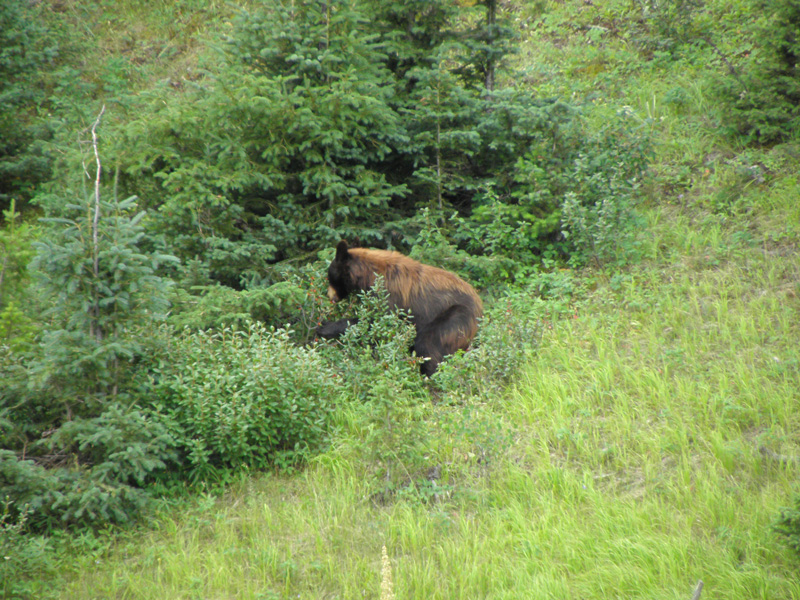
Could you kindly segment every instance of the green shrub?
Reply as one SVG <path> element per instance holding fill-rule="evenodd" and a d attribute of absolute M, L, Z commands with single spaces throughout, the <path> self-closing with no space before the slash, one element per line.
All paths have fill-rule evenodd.
<path fill-rule="evenodd" d="M 334 309 L 326 297 L 327 279 L 323 274 L 323 264 L 315 261 L 297 268 L 286 265 L 274 277 L 282 280 L 266 287 L 254 286 L 241 290 L 236 290 L 225 286 L 211 284 L 210 280 L 204 279 L 202 284 L 184 280 L 173 290 L 170 323 L 177 328 L 201 329 L 233 327 L 244 328 L 252 321 L 276 327 L 290 327 L 293 338 L 300 343 L 306 343 L 314 338 L 314 328 Z M 196 268 L 201 261 L 191 261 Z"/>
<path fill-rule="evenodd" d="M 632 40 L 646 56 L 660 57 L 677 55 L 686 45 L 694 43 L 709 33 L 708 20 L 702 18 L 706 3 L 701 0 L 661 0 L 654 2 L 635 0 L 624 10 L 620 20 L 629 30 Z"/>
<path fill-rule="evenodd" d="M 280 324 L 281 320 L 296 312 L 305 296 L 304 290 L 287 281 L 274 284 L 270 287 L 245 290 L 236 290 L 222 285 L 195 286 L 192 290 L 193 294 L 179 288 L 174 295 L 174 310 L 169 321 L 178 328 L 187 327 L 191 329 L 242 327 L 253 321 Z"/>
<path fill-rule="evenodd" d="M 186 330 L 169 335 L 169 346 L 153 367 L 151 375 L 152 392 L 148 407 L 169 430 L 179 453 L 177 464 L 186 476 L 196 480 L 211 476 L 216 472 L 234 468 L 264 468 L 271 465 L 290 466 L 302 460 L 325 441 L 329 417 L 340 391 L 333 372 L 312 349 L 294 345 L 287 329 L 269 329 L 257 324 L 250 324 L 244 329 L 226 328 L 218 332 Z"/>
<path fill-rule="evenodd" d="M 505 286 L 516 277 L 526 272 L 532 266 L 504 254 L 492 251 L 492 246 L 479 252 L 470 238 L 474 228 L 467 220 L 454 212 L 443 224 L 436 221 L 434 212 L 426 208 L 420 211 L 414 220 L 414 225 L 420 228 L 417 234 L 409 236 L 409 241 L 412 245 L 410 256 L 424 263 L 436 265 L 458 274 L 467 281 L 474 282 L 481 290 L 491 290 Z M 458 245 L 469 239 L 475 253 L 471 254 Z"/>
<path fill-rule="evenodd" d="M 723 103 L 727 106 L 725 125 L 729 131 L 744 138 L 746 142 L 770 144 L 796 138 L 800 115 L 800 37 L 797 32 L 800 19 L 800 4 L 795 0 L 757 0 L 752 4 L 753 16 L 751 22 L 743 25 L 752 46 L 747 52 L 740 52 L 736 59 L 731 59 L 726 75 L 715 78 L 714 83 Z"/>
<path fill-rule="evenodd" d="M 625 114 L 619 114 L 617 119 L 607 123 L 599 130 L 588 135 L 583 146 L 572 159 L 571 171 L 572 185 L 563 195 L 560 202 L 562 231 L 567 238 L 571 251 L 571 262 L 580 264 L 590 260 L 600 263 L 623 260 L 634 255 L 636 235 L 642 224 L 635 211 L 640 198 L 640 188 L 645 177 L 650 155 L 650 141 L 648 132 L 637 123 L 632 123 Z"/>
<path fill-rule="evenodd" d="M 787 544 L 800 555 L 800 494 L 796 494 L 794 498 L 792 506 L 781 510 L 779 518 L 774 528 L 780 535 L 784 537 Z"/>
<path fill-rule="evenodd" d="M 337 386 L 344 392 L 349 412 L 360 432 L 353 448 L 362 454 L 364 462 L 375 467 L 368 475 L 376 499 L 386 500 L 400 489 L 417 489 L 417 484 L 427 483 L 425 474 L 430 465 L 427 459 L 427 452 L 435 441 L 429 420 L 431 405 L 428 383 L 419 372 L 420 359 L 409 354 L 415 338 L 415 329 L 406 312 L 390 310 L 383 277 L 379 276 L 371 289 L 360 293 L 343 307 L 343 312 L 360 320 L 339 338 L 320 345 L 317 350 L 329 363 L 336 374 Z"/>
<path fill-rule="evenodd" d="M 28 513 L 27 509 L 11 511 L 12 501 L 6 497 L 0 512 L 0 597 L 10 600 L 14 599 L 41 598 L 42 591 L 34 582 L 49 578 L 56 571 L 53 558 L 54 552 L 46 538 L 32 535 L 27 531 L 25 525 Z"/>
<path fill-rule="evenodd" d="M 459 235 L 471 252 L 512 257 L 521 265 L 516 275 L 530 274 L 541 259 L 572 256 L 579 263 L 591 258 L 606 260 L 628 244 L 625 240 L 637 225 L 633 212 L 650 156 L 649 132 L 623 112 L 596 131 L 590 131 L 578 107 L 559 101 L 541 101 L 513 91 L 496 95 L 497 106 L 482 124 L 490 141 L 486 149 L 488 165 L 497 160 L 498 176 L 483 186 L 473 211 Z"/>
<path fill-rule="evenodd" d="M 406 311 L 390 310 L 388 300 L 389 295 L 385 288 L 382 276 L 377 276 L 372 289 L 355 294 L 352 300 L 337 307 L 337 313 L 358 319 L 358 323 L 348 328 L 340 338 L 322 344 L 318 350 L 340 377 L 349 397 L 362 401 L 367 401 L 389 397 L 402 398 L 426 395 L 419 371 L 420 359 L 410 354 L 415 338 L 415 329 Z"/>
<path fill-rule="evenodd" d="M 38 530 L 78 525 L 100 525 L 110 522 L 124 522 L 132 520 L 149 504 L 150 496 L 144 488 L 172 457 L 173 442 L 166 428 L 156 419 L 128 405 L 113 402 L 96 418 L 80 418 L 66 422 L 51 435 L 32 445 L 31 454 L 35 460 L 21 458 L 11 451 L 3 450 L 0 454 L 0 490 L 19 506 L 27 506 L 28 527 Z"/>
<path fill-rule="evenodd" d="M 23 208 L 32 195 L 35 187 L 50 175 L 50 161 L 42 147 L 42 142 L 51 136 L 45 119 L 36 114 L 38 109 L 46 100 L 46 94 L 43 84 L 45 73 L 53 69 L 52 61 L 59 51 L 52 35 L 43 24 L 44 20 L 39 10 L 50 10 L 29 2 L 4 2 L 0 7 L 0 209 L 5 209 L 15 199 L 19 200 L 19 207 Z"/>

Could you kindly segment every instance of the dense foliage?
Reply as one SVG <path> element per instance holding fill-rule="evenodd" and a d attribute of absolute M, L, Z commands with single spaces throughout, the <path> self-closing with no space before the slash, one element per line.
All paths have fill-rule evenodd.
<path fill-rule="evenodd" d="M 287 330 L 266 330 L 263 326 L 251 324 L 245 329 L 224 329 L 219 332 L 171 332 L 168 350 L 150 370 L 151 387 L 142 400 L 154 418 L 171 432 L 173 445 L 178 453 L 175 464 L 184 477 L 201 481 L 220 469 L 265 468 L 275 463 L 285 466 L 293 465 L 321 445 L 328 427 L 328 418 L 339 392 L 336 379 L 329 365 L 311 349 L 294 345 Z"/>
<path fill-rule="evenodd" d="M 763 15 L 758 24 L 757 36 L 761 42 L 738 73 L 734 70 L 722 86 L 726 98 L 730 101 L 735 129 L 747 139 L 763 143 L 774 143 L 793 138 L 800 116 L 800 35 L 798 31 L 800 20 L 800 4 L 796 0 L 756 1 L 756 10 Z"/>
<path fill-rule="evenodd" d="M 81 57 L 62 53 L 49 23 L 65 23 L 60 2 L 50 14 L 37 3 L 11 3 L 0 8 L 0 252 L 0 489 L 8 498 L 0 525 L 11 532 L 127 521 L 169 484 L 224 479 L 234 468 L 293 467 L 325 444 L 337 402 L 358 400 L 363 424 L 384 471 L 374 479 L 395 487 L 424 481 L 424 402 L 499 394 L 537 342 L 540 326 L 536 298 L 546 294 L 548 271 L 564 264 L 623 267 L 635 259 L 640 225 L 636 209 L 647 181 L 654 118 L 641 119 L 624 105 L 597 112 L 597 94 L 530 86 L 509 69 L 516 44 L 507 9 L 495 2 L 431 0 L 331 1 L 255 3 L 218 22 L 223 34 L 198 48 L 191 68 L 134 91 L 127 74 L 176 50 L 125 41 L 136 60 L 113 56 L 92 76 L 81 71 Z M 474 349 L 446 364 L 432 382 L 422 382 L 408 350 L 409 323 L 386 311 L 379 292 L 360 299 L 362 322 L 337 343 L 313 344 L 317 321 L 350 309 L 326 305 L 324 270 L 332 245 L 340 239 L 399 250 L 455 271 L 494 295 Z M 797 4 L 787 0 L 775 4 L 753 27 L 748 52 L 732 56 L 715 39 L 711 8 L 692 2 L 635 3 L 624 10 L 637 17 L 619 29 L 648 61 L 684 60 L 695 44 L 713 48 L 724 67 L 708 86 L 731 107 L 733 116 L 722 128 L 739 143 L 774 143 L 797 135 Z M 90 106 L 109 100 L 97 156 L 86 151 Z M 64 69 L 63 81 L 41 85 L 53 65 Z M 521 292 L 501 289 L 515 280 Z M 685 90 L 669 95 L 678 105 Z"/>
<path fill-rule="evenodd" d="M 707 84 L 715 99 L 725 107 L 725 117 L 721 125 L 733 139 L 750 144 L 773 144 L 795 138 L 800 114 L 800 38 L 797 31 L 800 20 L 800 4 L 795 0 L 753 0 L 738 3 L 733 7 L 726 3 L 691 0 L 670 0 L 664 2 L 632 3 L 638 9 L 633 11 L 633 38 L 650 55 L 657 60 L 667 57 L 674 60 L 683 60 L 699 46 L 711 49 L 718 68 L 708 79 Z M 726 31 L 730 39 L 724 39 Z"/>
<path fill-rule="evenodd" d="M 456 241 L 474 253 L 512 255 L 521 263 L 535 260 L 549 249 L 558 256 L 576 250 L 607 259 L 605 251 L 583 246 L 583 237 L 562 237 L 562 200 L 571 190 L 581 206 L 591 208 L 601 202 L 630 205 L 629 187 L 641 178 L 647 162 L 644 134 L 623 118 L 609 125 L 614 134 L 595 135 L 586 130 L 579 105 L 536 97 L 532 92 L 512 88 L 487 89 L 487 39 L 497 46 L 490 61 L 496 64 L 508 48 L 508 29 L 484 23 L 481 7 L 455 9 L 448 3 L 381 3 L 382 8 L 351 2 L 278 3 L 239 13 L 221 49 L 221 63 L 178 94 L 167 87 L 154 91 L 149 111 L 126 127 L 115 157 L 126 175 L 123 184 L 149 207 L 160 209 L 153 228 L 167 234 L 169 251 L 184 259 L 198 259 L 206 265 L 208 280 L 241 289 L 276 281 L 273 264 L 329 246 L 343 238 L 373 245 L 407 247 L 418 228 L 417 210 L 427 207 L 442 218 L 456 210 L 471 233 Z M 620 212 L 612 225 L 624 225 L 625 215 Z M 398 26 L 414 22 L 410 31 Z"/>
<path fill-rule="evenodd" d="M 11 2 L 0 5 L 0 210 L 6 210 L 12 200 L 17 200 L 20 206 L 25 203 L 33 196 L 36 185 L 44 181 L 49 174 L 50 165 L 41 143 L 50 136 L 48 122 L 36 118 L 35 108 L 46 100 L 46 93 L 43 85 L 46 75 L 58 53 L 58 46 L 42 22 L 41 13 L 34 7 L 34 3 L 22 2 Z"/>

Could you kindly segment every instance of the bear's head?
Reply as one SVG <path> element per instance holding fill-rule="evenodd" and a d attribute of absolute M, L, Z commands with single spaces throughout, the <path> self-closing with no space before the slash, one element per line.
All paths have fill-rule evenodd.
<path fill-rule="evenodd" d="M 336 302 L 344 299 L 350 294 L 355 291 L 367 289 L 371 286 L 372 282 L 362 276 L 364 269 L 359 259 L 350 253 L 347 243 L 343 240 L 338 243 L 335 256 L 328 269 L 328 275 L 329 285 L 327 295 L 331 301 Z"/>

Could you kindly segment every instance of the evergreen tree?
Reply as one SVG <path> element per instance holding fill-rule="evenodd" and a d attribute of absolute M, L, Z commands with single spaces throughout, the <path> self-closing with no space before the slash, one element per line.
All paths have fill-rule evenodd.
<path fill-rule="evenodd" d="M 66 203 L 43 222 L 49 225 L 36 245 L 38 252 L 32 264 L 43 303 L 47 307 L 39 351 L 29 370 L 39 387 L 46 389 L 64 408 L 63 418 L 70 420 L 76 413 L 93 416 L 106 401 L 118 394 L 130 375 L 131 364 L 142 350 L 141 332 L 166 315 L 168 282 L 156 274 L 161 263 L 175 260 L 172 256 L 150 254 L 141 248 L 146 234 L 142 223 L 145 213 L 136 211 L 136 199 L 132 197 L 118 202 L 92 198 L 81 204 Z M 93 217 L 98 208 L 102 217 L 97 220 Z"/>
<path fill-rule="evenodd" d="M 442 45 L 454 40 L 456 34 L 451 25 L 457 13 L 457 4 L 444 0 L 362 0 L 363 13 L 370 16 L 370 27 L 379 37 L 386 53 L 386 63 L 398 84 L 398 94 L 402 97 L 404 91 L 411 91 L 417 80 L 414 71 L 431 67 L 435 68 L 439 61 L 437 51 Z"/>
<path fill-rule="evenodd" d="M 512 52 L 515 34 L 512 28 L 506 24 L 500 14 L 497 0 L 483 0 L 471 9 L 479 14 L 470 18 L 476 24 L 460 36 L 465 48 L 461 64 L 453 70 L 462 76 L 468 85 L 481 86 L 488 92 L 495 91 L 497 67 L 505 56 Z M 468 6 L 476 4 L 473 2 L 461 2 L 464 12 L 469 10 Z"/>
<path fill-rule="evenodd" d="M 50 135 L 44 123 L 36 117 L 33 107 L 44 101 L 45 95 L 40 84 L 42 68 L 47 66 L 57 54 L 57 46 L 49 40 L 48 34 L 31 2 L 5 2 L 0 5 L 0 210 L 7 209 L 13 199 L 18 200 L 17 209 L 22 208 L 31 196 L 35 185 L 43 180 L 49 173 L 49 162 L 38 144 Z"/>
<path fill-rule="evenodd" d="M 94 127 L 92 131 L 97 168 L 94 193 L 85 202 L 74 204 L 63 198 L 50 200 L 51 214 L 46 219 L 32 264 L 38 295 L 45 309 L 38 344 L 22 355 L 11 354 L 0 369 L 4 384 L 0 389 L 0 480 L 0 490 L 18 506 L 29 506 L 32 511 L 29 521 L 32 527 L 127 520 L 147 502 L 147 495 L 140 487 L 157 471 L 164 468 L 174 441 L 164 425 L 137 407 L 141 383 L 137 376 L 137 362 L 143 355 L 154 325 L 166 316 L 168 282 L 157 274 L 160 264 L 176 259 L 145 250 L 144 211 L 137 211 L 135 198 L 106 201 L 100 198 L 101 173 Z"/>
<path fill-rule="evenodd" d="M 223 49 L 223 64 L 179 94 L 167 88 L 157 91 L 153 111 L 130 125 L 118 158 L 127 172 L 128 191 L 139 194 L 146 207 L 158 208 L 157 223 L 173 253 L 202 267 L 206 285 L 218 283 L 240 290 L 276 282 L 274 263 L 307 256 L 344 238 L 375 246 L 401 245 L 415 236 L 419 208 L 432 208 L 438 214 L 453 208 L 478 227 L 470 231 L 481 238 L 468 244 L 481 253 L 487 247 L 514 255 L 521 248 L 513 229 L 523 227 L 526 260 L 560 235 L 560 199 L 564 192 L 580 186 L 571 175 L 584 141 L 578 112 L 565 103 L 536 100 L 530 92 L 495 88 L 501 58 L 511 50 L 511 31 L 502 24 L 498 3 L 442 0 L 339 0 L 303 2 L 284 0 L 241 12 Z"/>
<path fill-rule="evenodd" d="M 416 84 L 408 95 L 407 106 L 400 111 L 406 117 L 411 137 L 409 147 L 413 162 L 413 183 L 416 196 L 427 199 L 431 208 L 441 215 L 445 210 L 454 206 L 468 207 L 476 185 L 471 162 L 484 143 L 475 125 L 486 103 L 474 92 L 460 85 L 458 78 L 445 68 L 443 59 L 427 67 L 418 67 L 409 71 L 409 76 L 416 78 Z"/>
<path fill-rule="evenodd" d="M 800 2 L 796 0 L 771 0 L 757 3 L 767 18 L 755 34 L 759 43 L 745 68 L 742 76 L 737 79 L 729 78 L 723 85 L 733 106 L 733 123 L 737 130 L 751 140 L 761 143 L 773 143 L 792 137 L 800 119 Z"/>
<path fill-rule="evenodd" d="M 225 48 L 227 62 L 220 72 L 203 83 L 192 103 L 182 103 L 130 128 L 138 141 L 126 146 L 153 152 L 134 159 L 162 181 L 166 199 L 161 209 L 164 227 L 180 233 L 175 241 L 179 254 L 209 260 L 211 279 L 236 287 L 264 281 L 270 262 L 333 243 L 342 237 L 380 242 L 392 227 L 392 221 L 402 210 L 406 186 L 391 182 L 379 167 L 408 138 L 402 123 L 387 101 L 394 92 L 376 37 L 367 33 L 363 17 L 345 0 L 329 2 L 282 3 L 239 14 L 235 31 Z M 144 131 L 150 143 L 138 144 Z"/>

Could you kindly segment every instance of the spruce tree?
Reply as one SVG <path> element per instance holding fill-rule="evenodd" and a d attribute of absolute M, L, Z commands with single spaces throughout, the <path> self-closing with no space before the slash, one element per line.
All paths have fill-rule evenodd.
<path fill-rule="evenodd" d="M 42 221 L 47 226 L 36 246 L 37 254 L 32 264 L 43 305 L 47 306 L 39 356 L 32 362 L 31 371 L 39 385 L 51 390 L 65 407 L 65 419 L 69 420 L 76 410 L 91 417 L 110 398 L 116 396 L 133 360 L 142 349 L 139 339 L 141 330 L 166 316 L 168 282 L 158 274 L 159 265 L 166 261 L 176 261 L 174 257 L 145 251 L 144 211 L 137 211 L 136 198 L 106 200 L 101 194 L 102 165 L 98 148 L 97 128 L 105 106 L 91 129 L 94 164 L 94 190 L 83 202 L 75 203 L 66 198 L 49 199 L 50 215 Z"/>
<path fill-rule="evenodd" d="M 135 142 L 125 144 L 136 153 L 153 153 L 135 157 L 140 164 L 157 165 L 155 176 L 162 181 L 165 202 L 159 216 L 165 228 L 179 235 L 171 237 L 179 254 L 208 260 L 210 278 L 235 288 L 265 282 L 272 262 L 333 243 L 342 237 L 380 243 L 402 210 L 407 188 L 402 182 L 391 182 L 382 169 L 383 162 L 408 141 L 404 125 L 388 102 L 394 91 L 379 43 L 350 1 L 333 0 L 300 3 L 280 2 L 241 13 L 234 22 L 234 32 L 223 48 L 225 66 L 202 82 L 189 104 L 182 97 L 143 124 L 131 126 Z M 145 131 L 149 143 L 141 143 L 140 131 Z"/>

